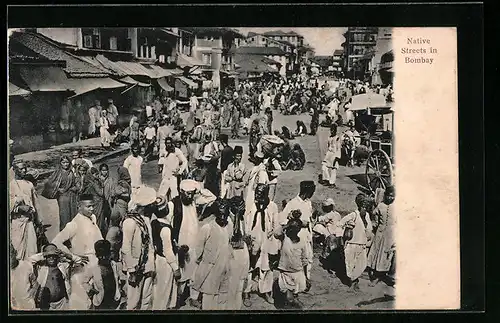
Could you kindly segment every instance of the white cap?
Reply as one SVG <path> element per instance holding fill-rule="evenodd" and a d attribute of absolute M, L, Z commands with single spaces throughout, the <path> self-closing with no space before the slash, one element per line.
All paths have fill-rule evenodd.
<path fill-rule="evenodd" d="M 199 184 L 197 181 L 189 179 L 184 179 L 186 180 L 181 181 L 180 185 L 180 189 L 186 192 L 190 192 L 199 189 Z"/>
<path fill-rule="evenodd" d="M 328 198 L 323 202 L 323 206 L 331 206 L 329 205 L 335 206 L 335 203 L 333 199 L 332 198 Z"/>
<path fill-rule="evenodd" d="M 141 186 L 137 191 L 137 192 L 134 197 L 134 201 L 137 206 L 146 206 L 155 203 L 157 196 L 156 190 L 150 187 L 145 186 Z"/>
<path fill-rule="evenodd" d="M 258 151 L 255 153 L 255 157 L 260 158 L 264 158 L 264 154 L 262 152 Z"/>

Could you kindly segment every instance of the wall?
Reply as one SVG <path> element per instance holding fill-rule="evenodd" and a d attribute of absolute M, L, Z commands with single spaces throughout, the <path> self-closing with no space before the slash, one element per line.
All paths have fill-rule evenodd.
<path fill-rule="evenodd" d="M 381 56 L 392 49 L 392 28 L 379 28 L 379 30 L 377 38 L 377 42 L 375 48 L 375 53 L 374 62 L 377 64 L 381 63 L 380 62 Z"/>
<path fill-rule="evenodd" d="M 81 35 L 80 28 L 37 28 L 37 32 L 47 37 L 59 42 L 70 45 L 77 46 L 81 47 Z"/>

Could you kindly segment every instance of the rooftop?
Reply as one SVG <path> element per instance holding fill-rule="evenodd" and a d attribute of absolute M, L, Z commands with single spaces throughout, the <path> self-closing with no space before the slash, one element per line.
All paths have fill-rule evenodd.
<path fill-rule="evenodd" d="M 34 33 L 22 32 L 20 33 L 13 33 L 11 39 L 15 40 L 27 48 L 41 57 L 55 61 L 65 61 L 66 63 L 65 71 L 73 77 L 105 77 L 109 75 L 109 72 L 78 58 L 78 57 L 68 53 L 62 49 L 54 42 L 42 35 Z"/>
<path fill-rule="evenodd" d="M 257 47 L 243 46 L 233 50 L 233 53 L 238 54 L 244 54 L 265 55 L 270 55 L 283 56 L 288 54 L 280 48 L 278 47 Z"/>
<path fill-rule="evenodd" d="M 183 27 L 182 30 L 185 30 L 194 34 L 198 36 L 228 36 L 240 38 L 244 38 L 244 35 L 243 35 L 236 30 L 230 28 L 222 27 Z"/>
<path fill-rule="evenodd" d="M 287 32 L 285 32 L 281 30 L 277 30 L 273 31 L 270 31 L 263 33 L 264 35 L 271 36 L 292 36 L 303 37 L 303 36 L 293 31 Z"/>
<path fill-rule="evenodd" d="M 335 49 L 333 55 L 336 56 L 341 56 L 344 52 L 344 50 L 340 49 Z"/>

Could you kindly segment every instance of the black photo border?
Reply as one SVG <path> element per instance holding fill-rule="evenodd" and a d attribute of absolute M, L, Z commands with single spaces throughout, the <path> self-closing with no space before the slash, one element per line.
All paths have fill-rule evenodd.
<path fill-rule="evenodd" d="M 445 4 L 432 3 L 410 4 L 369 3 L 359 4 L 293 4 L 289 3 L 261 4 L 228 4 L 152 5 L 69 5 L 7 6 L 7 28 L 50 27 L 105 27 L 181 26 L 274 27 L 344 27 L 351 26 L 404 27 L 457 27 L 458 64 L 459 140 L 460 172 L 460 230 L 461 252 L 461 310 L 445 312 L 453 314 L 466 312 L 479 313 L 485 310 L 485 238 L 484 117 L 483 104 L 484 68 L 483 51 L 484 45 L 483 4 L 477 3 Z M 278 318 L 293 319 L 296 314 L 312 315 L 337 314 L 349 314 L 348 321 L 372 319 L 364 316 L 368 313 L 391 314 L 382 316 L 384 321 L 407 314 L 414 319 L 424 313 L 439 313 L 443 311 L 355 311 L 311 311 L 282 313 Z M 176 320 L 192 319 L 199 320 L 218 320 L 218 313 L 205 313 L 185 311 L 172 312 L 156 312 L 153 314 L 174 314 Z M 233 313 L 254 321 L 270 318 L 259 314 L 281 313 L 279 311 L 263 312 L 243 312 Z M 14 317 L 23 322 L 29 317 L 46 317 L 43 313 L 28 316 L 24 314 Z M 80 313 L 91 320 L 98 319 L 99 313 Z M 1 249 L 7 258 L 8 245 Z M 8 303 L 6 299 L 3 303 L 6 314 Z M 7 284 L 5 271 L 2 283 Z M 6 228 L 2 227 L 3 234 L 7 235 Z M 74 312 L 64 312 L 64 317 Z M 0 270 L 9 270 L 3 265 Z M 2 300 L 7 295 L 2 291 Z M 125 313 L 132 316 L 140 313 Z M 310 319 L 324 319 L 319 316 Z M 113 311 L 113 315 L 123 315 Z M 301 315 L 298 320 L 306 320 Z M 8 290 L 6 284 L 3 291 Z M 237 319 L 231 316 L 227 319 Z"/>

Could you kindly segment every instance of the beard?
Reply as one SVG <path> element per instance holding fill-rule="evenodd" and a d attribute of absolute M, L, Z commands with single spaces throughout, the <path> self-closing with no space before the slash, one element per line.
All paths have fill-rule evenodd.
<path fill-rule="evenodd" d="M 181 201 L 183 205 L 188 206 L 192 204 L 194 199 L 192 197 L 183 195 L 182 193 L 180 196 Z"/>

